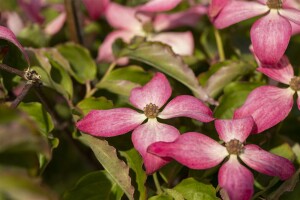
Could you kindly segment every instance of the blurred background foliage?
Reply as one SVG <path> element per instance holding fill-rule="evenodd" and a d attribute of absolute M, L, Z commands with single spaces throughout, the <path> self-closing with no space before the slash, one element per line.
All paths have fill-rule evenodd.
<path fill-rule="evenodd" d="M 81 27 L 84 35 L 82 45 L 70 41 L 70 32 L 67 25 L 50 37 L 43 30 L 45 24 L 38 24 L 31 21 L 21 8 L 17 0 L 0 0 L 1 15 L 5 12 L 16 12 L 24 16 L 25 26 L 16 36 L 23 46 L 30 59 L 30 65 L 41 77 L 42 85 L 38 91 L 31 89 L 17 109 L 11 109 L 8 104 L 17 97 L 26 83 L 19 77 L 0 70 L 0 156 L 0 200 L 14 199 L 27 200 L 58 199 L 125 199 L 131 196 L 135 199 L 167 200 L 172 199 L 218 199 L 217 188 L 217 168 L 203 171 L 190 170 L 175 162 L 170 163 L 159 171 L 159 178 L 164 194 L 157 194 L 152 176 L 147 177 L 142 167 L 142 159 L 134 148 L 129 134 L 111 138 L 107 138 L 107 142 L 101 138 L 97 139 L 80 133 L 75 129 L 75 122 L 93 109 L 106 109 L 129 106 L 128 97 L 132 88 L 143 85 L 148 82 L 156 71 L 166 72 L 173 89 L 172 97 L 181 94 L 192 94 L 196 96 L 195 86 L 184 73 L 185 66 L 194 72 L 198 82 L 219 105 L 211 105 L 215 118 L 232 119 L 233 111 L 243 104 L 248 94 L 256 87 L 270 83 L 266 77 L 255 71 L 257 65 L 249 49 L 250 42 L 249 31 L 254 18 L 219 31 L 224 45 L 226 60 L 220 62 L 213 27 L 205 15 L 194 28 L 179 28 L 178 31 L 191 30 L 195 41 L 195 52 L 193 56 L 177 58 L 172 54 L 164 54 L 166 46 L 160 43 L 155 50 L 147 42 L 135 40 L 129 45 L 117 40 L 114 54 L 131 57 L 130 64 L 121 67 L 117 66 L 108 74 L 109 64 L 95 62 L 98 49 L 105 37 L 112 29 L 103 17 L 96 21 L 86 19 Z M 300 114 L 295 105 L 288 118 L 278 125 L 254 137 L 250 137 L 248 142 L 259 144 L 265 149 L 294 161 L 297 170 L 300 163 Z M 255 192 L 254 199 L 273 199 L 298 200 L 300 195 L 299 169 L 292 179 L 284 182 L 266 176 L 253 171 L 255 178 Z M 197 131 L 219 140 L 212 123 L 203 124 L 190 119 L 180 118 L 173 120 L 161 120 L 178 128 L 180 132 Z M 0 43 L 1 62 L 22 70 L 26 69 L 26 63 L 19 49 L 7 41 L 2 39 Z M 299 55 L 300 35 L 292 36 L 287 53 L 297 75 L 299 73 L 300 59 Z M 41 13 L 46 23 L 58 16 L 57 12 L 47 7 Z M 130 6 L 135 6 L 146 2 L 146 0 L 116 0 L 115 2 Z M 80 13 L 87 19 L 87 12 L 81 1 L 78 0 Z M 190 5 L 185 1 L 171 12 L 184 10 Z M 50 4 L 64 4 L 63 0 L 46 0 Z M 168 71 L 171 63 L 177 66 L 175 71 Z M 148 56 L 161 50 L 160 57 Z M 194 3 L 208 3 L 200 0 Z M 7 46 L 10 50 L 5 53 Z"/>

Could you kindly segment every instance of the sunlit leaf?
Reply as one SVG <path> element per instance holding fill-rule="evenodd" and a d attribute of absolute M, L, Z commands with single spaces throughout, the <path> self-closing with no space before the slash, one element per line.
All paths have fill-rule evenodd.
<path fill-rule="evenodd" d="M 291 147 L 288 143 L 283 143 L 285 144 L 281 144 L 281 145 L 271 149 L 270 152 L 272 153 L 288 159 L 292 161 L 293 160 L 295 159 L 295 156 L 293 151 Z"/>
<path fill-rule="evenodd" d="M 211 185 L 205 184 L 198 181 L 193 178 L 187 178 L 182 181 L 177 185 L 173 188 L 175 190 L 181 194 L 182 194 L 185 199 L 188 200 L 215 200 L 219 199 L 216 197 L 216 192 L 215 188 Z"/>
<path fill-rule="evenodd" d="M 163 194 L 161 195 L 154 196 L 150 198 L 148 199 L 150 200 L 172 200 L 174 199 L 170 196 Z"/>
<path fill-rule="evenodd" d="M 86 98 L 78 103 L 77 106 L 83 113 L 85 115 L 92 110 L 101 110 L 110 109 L 114 106 L 113 105 L 112 101 L 108 100 L 104 97 L 94 98 L 96 97 L 89 97 L 91 98 Z"/>

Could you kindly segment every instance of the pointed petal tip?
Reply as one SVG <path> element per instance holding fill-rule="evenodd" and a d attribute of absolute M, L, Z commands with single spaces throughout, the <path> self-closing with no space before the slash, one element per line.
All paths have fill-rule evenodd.
<path fill-rule="evenodd" d="M 137 112 L 131 109 L 127 108 L 114 108 L 116 109 L 104 110 L 93 110 L 90 112 L 82 119 L 76 123 L 76 127 L 81 131 L 95 136 L 107 137 L 111 137 L 119 135 L 124 134 L 134 129 L 138 126 L 144 121 L 146 117 L 144 115 Z"/>
<path fill-rule="evenodd" d="M 245 146 L 244 153 L 240 155 L 241 160 L 250 167 L 255 170 L 261 173 L 271 176 L 278 176 L 281 180 L 285 180 L 290 178 L 295 172 L 295 168 L 292 162 L 285 158 L 271 153 L 262 149 L 258 146 L 253 144 L 250 144 Z"/>
<path fill-rule="evenodd" d="M 209 107 L 207 106 L 200 100 L 195 97 L 188 95 L 180 95 L 171 100 L 166 106 L 163 110 L 158 116 L 159 118 L 166 119 L 177 117 L 187 117 L 203 122 L 210 122 L 214 120 L 213 113 Z"/>

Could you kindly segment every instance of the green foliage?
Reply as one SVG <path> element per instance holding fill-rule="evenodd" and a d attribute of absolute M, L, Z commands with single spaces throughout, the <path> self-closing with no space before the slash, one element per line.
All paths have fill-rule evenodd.
<path fill-rule="evenodd" d="M 105 109 L 109 109 L 113 108 L 113 103 L 109 100 L 108 100 L 104 97 L 94 98 L 96 97 L 89 97 L 91 98 L 87 98 L 78 103 L 77 106 L 82 112 L 85 115 L 92 110 L 97 110 L 97 109 L 101 110 Z"/>
<path fill-rule="evenodd" d="M 198 181 L 193 178 L 187 178 L 189 179 L 185 179 L 173 188 L 173 190 L 175 190 L 181 194 L 187 200 L 215 200 L 219 199 L 216 197 L 216 192 L 215 188 L 211 185 L 205 184 Z"/>
<path fill-rule="evenodd" d="M 181 57 L 177 55 L 172 51 L 171 47 L 162 43 L 158 42 L 142 42 L 137 39 L 133 41 L 139 41 L 131 44 L 126 48 L 122 49 L 120 53 L 119 52 L 120 56 L 126 56 L 131 58 L 145 63 L 160 70 L 165 73 L 177 80 L 189 88 L 193 93 L 197 97 L 203 100 L 208 100 L 207 95 L 203 89 L 199 84 L 193 72 L 184 62 Z"/>
<path fill-rule="evenodd" d="M 62 56 L 69 61 L 70 65 L 69 71 L 72 76 L 80 83 L 84 84 L 87 81 L 92 80 L 95 78 L 96 74 L 96 65 L 91 56 L 88 50 L 81 46 L 73 43 L 68 43 L 57 46 L 57 49 Z"/>
<path fill-rule="evenodd" d="M 147 198 L 147 190 L 145 186 L 145 181 L 146 183 L 147 176 L 145 172 L 142 167 L 143 163 L 142 159 L 138 152 L 134 149 L 130 149 L 132 150 L 124 151 L 120 152 L 121 155 L 126 158 L 127 163 L 131 170 L 132 169 L 134 171 L 135 175 L 130 176 L 133 177 L 135 176 L 135 180 L 137 185 L 137 189 L 135 195 L 135 199 L 144 200 L 148 199 Z"/>
<path fill-rule="evenodd" d="M 102 199 L 111 200 L 120 200 L 124 193 L 121 189 L 114 181 L 110 175 L 105 171 L 95 171 L 97 172 L 92 172 L 82 177 L 76 184 L 73 188 L 65 193 L 63 197 L 64 200 L 80 200 L 85 199 L 98 200 Z"/>
<path fill-rule="evenodd" d="M 95 155 L 98 160 L 113 179 L 125 193 L 130 200 L 133 200 L 134 189 L 131 184 L 131 179 L 129 175 L 129 169 L 127 165 L 117 157 L 116 150 L 116 149 L 108 144 L 106 140 L 96 138 L 89 135 L 84 134 L 78 139 L 81 141 L 85 144 L 91 148 Z"/>
<path fill-rule="evenodd" d="M 119 94 L 125 96 L 129 96 L 132 89 L 136 87 L 140 87 L 142 83 L 143 84 L 144 84 L 150 80 L 151 76 L 140 67 L 138 66 L 127 66 L 129 67 L 125 67 L 114 70 L 106 77 L 96 85 L 96 87 L 106 89 L 114 93 Z"/>
<path fill-rule="evenodd" d="M 221 104 L 215 109 L 214 113 L 215 117 L 223 119 L 229 119 L 233 117 L 234 110 L 241 106 L 245 101 L 250 92 L 257 87 L 261 85 L 260 83 L 248 83 L 233 82 L 224 88 L 224 94 L 219 103 Z"/>

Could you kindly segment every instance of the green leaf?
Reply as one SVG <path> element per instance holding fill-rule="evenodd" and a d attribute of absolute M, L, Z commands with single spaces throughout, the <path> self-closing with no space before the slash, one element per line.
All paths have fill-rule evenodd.
<path fill-rule="evenodd" d="M 137 184 L 137 188 L 139 193 L 138 195 L 136 190 L 135 199 L 143 200 L 146 200 L 147 198 L 147 191 L 145 185 L 145 181 L 146 183 L 147 176 L 142 166 L 143 166 L 143 161 L 139 153 L 133 148 L 130 150 L 120 152 L 121 155 L 126 158 L 127 163 L 129 167 L 133 170 L 135 174 L 135 179 Z"/>
<path fill-rule="evenodd" d="M 165 182 L 169 184 L 167 185 L 171 185 L 175 179 L 176 179 L 178 174 L 183 167 L 182 165 L 175 161 L 168 164 L 159 170 L 159 173 Z"/>
<path fill-rule="evenodd" d="M 291 147 L 288 143 L 285 143 L 281 145 L 271 149 L 270 152 L 277 155 L 285 158 L 291 161 L 295 159 L 295 155 Z"/>
<path fill-rule="evenodd" d="M 88 50 L 81 46 L 77 44 L 71 43 L 68 43 L 57 46 L 58 51 L 68 60 L 71 66 L 71 71 L 70 71 L 73 77 L 79 82 L 83 84 L 87 81 L 93 80 L 96 76 L 96 65 L 90 54 Z"/>
<path fill-rule="evenodd" d="M 110 174 L 112 178 L 122 189 L 130 200 L 133 200 L 134 189 L 131 184 L 131 179 L 129 175 L 129 167 L 121 160 L 117 157 L 116 150 L 115 148 L 109 145 L 107 141 L 103 139 L 99 139 L 92 136 L 86 134 L 82 134 L 78 139 L 91 148 L 95 155 L 97 159 L 102 165 L 106 171 Z"/>
<path fill-rule="evenodd" d="M 82 177 L 76 184 L 73 188 L 65 193 L 63 197 L 64 200 L 80 200 L 84 199 L 95 200 L 120 200 L 124 193 L 121 189 L 114 181 L 109 174 L 105 171 L 95 171 L 97 172 L 92 172 Z"/>
<path fill-rule="evenodd" d="M 51 157 L 51 148 L 48 142 L 48 137 L 45 137 L 44 133 L 41 132 L 42 129 L 46 129 L 42 123 L 43 119 L 36 119 L 40 115 L 36 112 L 34 116 L 28 115 L 28 113 L 22 113 L 11 110 L 7 108 L 2 107 L 0 110 L 0 115 L 4 115 L 6 119 L 4 120 L 0 118 L 0 162 L 11 165 L 15 165 L 28 168 L 32 168 L 34 171 L 38 168 L 42 169 L 47 164 Z M 32 106 L 36 109 L 39 110 L 38 107 Z"/>
<path fill-rule="evenodd" d="M 106 89 L 114 93 L 119 94 L 125 96 L 129 96 L 132 89 L 136 87 L 138 87 L 145 84 L 151 79 L 151 75 L 143 70 L 144 69 L 138 66 L 129 66 L 113 70 L 107 77 L 96 85 L 96 87 Z"/>
<path fill-rule="evenodd" d="M 269 195 L 268 194 L 267 199 L 277 200 L 281 196 L 286 192 L 295 191 L 300 191 L 295 189 L 297 183 L 299 183 L 299 179 L 300 169 L 298 169 L 293 176 L 289 179 L 283 182 L 279 188 L 275 191 Z M 279 199 L 295 199 L 295 200 L 299 198 L 298 194 L 296 197 L 297 198 L 286 198 L 289 196 L 293 196 L 293 194 L 287 192 L 286 197 Z"/>
<path fill-rule="evenodd" d="M 174 199 L 170 196 L 163 194 L 155 196 L 154 196 L 148 199 L 151 200 L 172 200 Z"/>
<path fill-rule="evenodd" d="M 297 163 L 300 164 L 300 147 L 299 143 L 297 143 L 293 145 L 292 149 L 295 155 Z"/>
<path fill-rule="evenodd" d="M 202 100 L 207 101 L 214 104 L 214 101 L 208 97 L 208 96 L 201 86 L 200 86 L 196 77 L 192 70 L 186 65 L 181 57 L 173 52 L 170 46 L 164 44 L 159 42 L 140 42 L 138 43 L 132 44 L 120 51 L 120 56 L 125 56 L 130 58 L 136 60 L 143 62 L 162 71 L 180 82 L 186 86 L 192 91 L 194 95 Z"/>
<path fill-rule="evenodd" d="M 207 81 L 205 86 L 204 88 L 208 95 L 214 98 L 215 97 L 222 91 L 224 87 L 235 80 L 239 77 L 244 75 L 254 70 L 255 68 L 248 63 L 242 62 L 227 61 L 227 62 L 218 63 L 217 65 L 223 67 L 220 67 L 217 71 L 212 73 Z M 213 66 L 212 66 L 209 72 L 205 72 L 207 73 L 211 73 L 211 69 L 215 67 Z"/>
<path fill-rule="evenodd" d="M 65 96 L 68 99 L 72 97 L 73 93 L 73 84 L 71 79 L 69 75 L 66 70 L 62 67 L 60 63 L 56 61 L 47 53 L 48 49 L 35 49 L 29 48 L 25 50 L 28 54 L 30 58 L 31 64 L 36 65 L 31 68 L 37 71 L 37 72 L 41 77 L 41 79 L 44 85 L 53 89 Z"/>
<path fill-rule="evenodd" d="M 173 189 L 169 189 L 165 188 L 164 191 L 166 193 L 170 196 L 174 198 L 172 199 L 181 200 L 185 200 L 185 199 L 182 194 L 177 191 Z"/>
<path fill-rule="evenodd" d="M 42 186 L 42 185 L 39 180 L 29 177 L 27 171 L 23 170 L 16 169 L 10 168 L 1 168 L 0 166 L 0 196 L 1 198 L 1 194 L 9 198 L 7 199 L 22 200 L 54 200 L 58 199 L 58 196 L 47 188 Z"/>
<path fill-rule="evenodd" d="M 27 113 L 30 117 L 30 118 L 34 120 L 38 126 L 40 132 L 46 137 L 48 136 L 48 132 L 49 133 L 53 130 L 54 126 L 51 117 L 42 106 L 40 103 L 34 102 L 30 102 L 32 103 L 20 103 L 20 106 L 19 104 L 18 108 Z"/>
<path fill-rule="evenodd" d="M 215 188 L 211 185 L 209 185 L 199 182 L 193 178 L 187 178 L 182 181 L 172 189 L 175 190 L 183 195 L 183 197 L 187 200 L 215 200 L 219 199 L 216 197 L 216 192 Z"/>
<path fill-rule="evenodd" d="M 113 104 L 112 101 L 108 100 L 104 97 L 100 97 L 96 98 L 95 97 L 91 97 L 83 100 L 78 103 L 77 106 L 83 113 L 85 115 L 92 110 L 102 110 L 109 109 L 113 108 Z"/>
<path fill-rule="evenodd" d="M 48 40 L 44 31 L 42 30 L 40 25 L 38 24 L 33 24 L 29 26 L 27 26 L 21 30 L 22 31 L 18 34 L 18 38 L 23 45 L 26 46 L 35 47 L 35 48 L 47 46 Z"/>
<path fill-rule="evenodd" d="M 236 109 L 241 106 L 245 101 L 250 92 L 257 87 L 261 85 L 260 83 L 244 83 L 234 82 L 226 86 L 224 90 L 224 94 L 219 102 L 220 104 L 216 108 L 214 112 L 216 118 L 224 119 L 228 119 L 232 118 L 235 109 Z"/>

